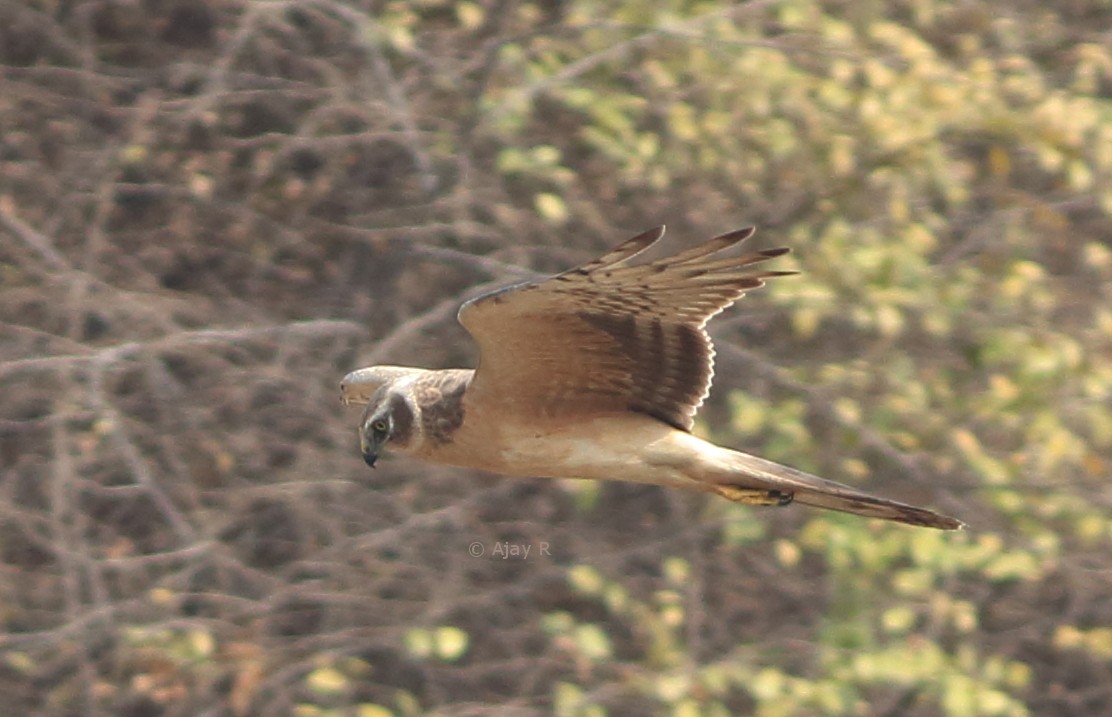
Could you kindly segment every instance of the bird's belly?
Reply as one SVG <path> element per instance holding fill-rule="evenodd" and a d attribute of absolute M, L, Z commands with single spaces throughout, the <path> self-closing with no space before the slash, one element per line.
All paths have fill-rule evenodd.
<path fill-rule="evenodd" d="M 451 444 L 441 446 L 427 456 L 430 460 L 510 475 L 545 477 L 647 480 L 652 469 L 645 459 L 673 439 L 674 434 L 688 435 L 655 420 L 635 414 L 579 418 L 572 422 L 508 422 L 480 434 L 461 429 Z"/>

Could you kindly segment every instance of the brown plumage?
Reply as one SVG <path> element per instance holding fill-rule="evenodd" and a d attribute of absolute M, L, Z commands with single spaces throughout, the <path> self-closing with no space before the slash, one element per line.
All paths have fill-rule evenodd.
<path fill-rule="evenodd" d="M 959 529 L 963 523 L 928 510 L 881 498 L 767 460 L 711 444 L 690 434 L 695 413 L 709 391 L 713 370 L 714 347 L 704 327 L 709 319 L 769 278 L 796 272 L 754 270 L 751 266 L 788 253 L 785 248 L 723 258 L 719 253 L 751 236 L 752 228 L 727 233 L 701 245 L 656 261 L 633 265 L 628 262 L 661 238 L 662 226 L 632 238 L 596 260 L 550 278 L 504 288 L 468 301 L 458 317 L 480 346 L 479 369 L 440 371 L 388 366 L 364 368 L 345 376 L 341 388 L 346 403 L 368 403 L 359 430 L 364 459 L 371 465 L 386 442 L 398 450 L 427 460 L 511 475 L 625 480 L 710 492 L 744 504 L 780 505 L 795 501 L 824 508 L 941 529 Z"/>

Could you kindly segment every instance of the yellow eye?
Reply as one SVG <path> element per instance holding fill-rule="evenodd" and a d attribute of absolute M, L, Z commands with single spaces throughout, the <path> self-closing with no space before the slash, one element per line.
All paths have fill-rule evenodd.
<path fill-rule="evenodd" d="M 376 432 L 383 433 L 387 432 L 388 426 L 385 420 L 380 419 L 375 421 L 371 424 L 371 428 Z"/>

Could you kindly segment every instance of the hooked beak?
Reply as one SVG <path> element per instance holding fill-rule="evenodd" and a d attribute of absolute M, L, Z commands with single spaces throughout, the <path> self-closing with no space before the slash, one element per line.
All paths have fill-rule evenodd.
<path fill-rule="evenodd" d="M 373 446 L 366 439 L 362 438 L 360 440 L 361 451 L 364 461 L 369 467 L 374 468 L 378 455 L 377 447 Z"/>

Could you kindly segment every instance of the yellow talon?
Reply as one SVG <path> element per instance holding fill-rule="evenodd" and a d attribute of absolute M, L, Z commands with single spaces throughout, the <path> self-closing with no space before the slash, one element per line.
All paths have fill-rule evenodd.
<path fill-rule="evenodd" d="M 775 490 L 741 488 L 733 486 L 715 486 L 715 493 L 733 502 L 747 505 L 762 506 L 783 506 L 792 502 L 793 494 Z"/>

